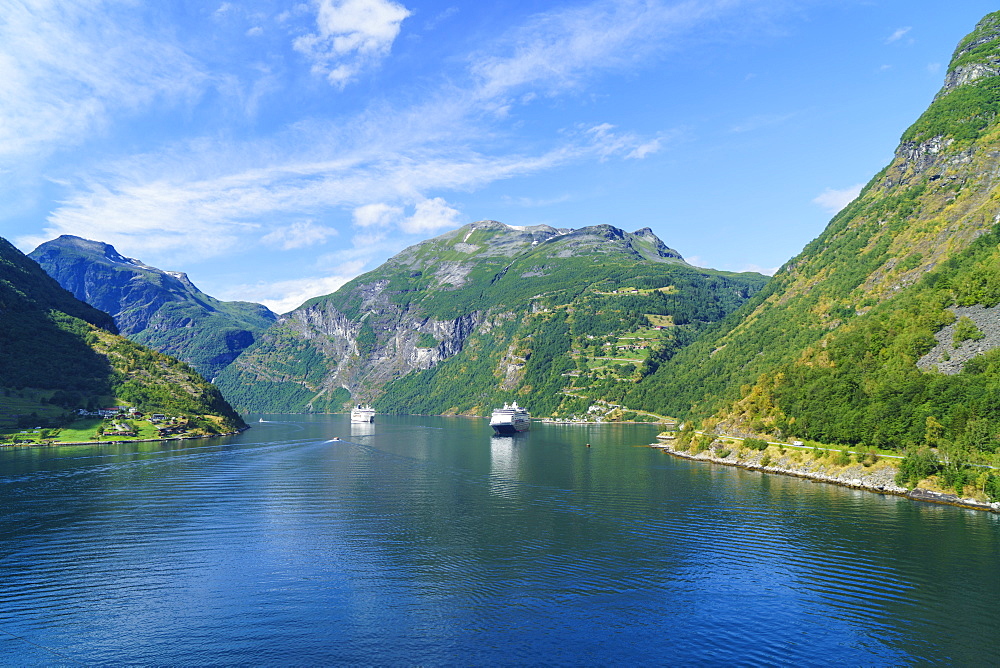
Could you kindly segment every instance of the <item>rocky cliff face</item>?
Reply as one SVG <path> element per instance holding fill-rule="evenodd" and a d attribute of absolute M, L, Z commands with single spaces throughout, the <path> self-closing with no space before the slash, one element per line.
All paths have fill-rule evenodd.
<path fill-rule="evenodd" d="M 631 234 L 607 224 L 575 230 L 545 226 L 511 227 L 495 221 L 479 221 L 404 250 L 381 267 L 349 283 L 335 294 L 312 300 L 286 316 L 218 379 L 224 392 L 243 408 L 254 410 L 339 410 L 345 401 L 384 401 L 383 409 L 432 412 L 477 412 L 498 393 L 523 391 L 533 363 L 548 359 L 537 354 L 549 332 L 540 324 L 571 309 L 570 321 L 600 322 L 601 334 L 650 327 L 645 315 L 671 309 L 698 314 L 698 319 L 680 317 L 682 328 L 694 329 L 729 312 L 752 294 L 767 280 L 759 275 L 733 275 L 690 267 L 647 228 Z M 577 333 L 560 330 L 559 352 L 544 364 L 572 362 L 569 344 L 590 334 L 582 329 Z M 415 405 L 410 387 L 414 375 L 434 379 L 423 396 L 438 396 L 438 403 Z M 685 304 L 682 292 L 719 291 L 696 308 Z M 635 281 L 635 294 L 619 290 L 623 282 Z M 281 399 L 274 401 L 263 396 L 264 386 Z M 683 285 L 680 290 L 661 291 L 661 287 Z M 463 396 L 477 386 L 475 398 Z"/>
<path fill-rule="evenodd" d="M 65 235 L 41 245 L 29 255 L 50 275 L 80 300 L 112 315 L 120 332 L 131 339 L 190 363 L 207 378 L 213 378 L 255 340 L 259 333 L 275 322 L 276 316 L 262 305 L 244 302 L 222 302 L 201 292 L 184 273 L 163 271 L 122 255 L 109 244 Z"/>

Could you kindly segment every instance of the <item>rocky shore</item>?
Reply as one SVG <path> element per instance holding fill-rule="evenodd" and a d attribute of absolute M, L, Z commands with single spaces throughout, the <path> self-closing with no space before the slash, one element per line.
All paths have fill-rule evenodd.
<path fill-rule="evenodd" d="M 990 503 L 919 487 L 912 489 L 898 486 L 895 482 L 897 467 L 895 463 L 883 458 L 868 467 L 857 463 L 844 466 L 835 465 L 826 458 L 817 459 L 812 457 L 809 450 L 789 447 L 782 455 L 771 448 L 764 452 L 713 446 L 699 452 L 677 450 L 672 442 L 658 442 L 650 446 L 673 456 L 776 474 L 787 475 L 868 491 L 905 497 L 913 500 L 957 506 L 996 513 L 1000 513 L 1000 502 Z"/>

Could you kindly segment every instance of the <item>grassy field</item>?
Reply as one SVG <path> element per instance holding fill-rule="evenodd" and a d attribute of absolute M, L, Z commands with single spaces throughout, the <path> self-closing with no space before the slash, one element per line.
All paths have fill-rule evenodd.
<path fill-rule="evenodd" d="M 61 428 L 45 429 L 34 429 L 0 428 L 0 440 L 7 441 L 16 440 L 20 441 L 29 440 L 35 443 L 48 442 L 62 443 L 69 442 L 84 442 L 102 440 L 130 441 L 159 439 L 160 435 L 155 427 L 147 421 L 139 420 L 132 420 L 128 421 L 136 428 L 136 436 L 102 436 L 98 440 L 98 429 L 103 426 L 106 430 L 111 428 L 111 422 L 95 417 L 88 417 L 74 421 L 68 425 Z"/>

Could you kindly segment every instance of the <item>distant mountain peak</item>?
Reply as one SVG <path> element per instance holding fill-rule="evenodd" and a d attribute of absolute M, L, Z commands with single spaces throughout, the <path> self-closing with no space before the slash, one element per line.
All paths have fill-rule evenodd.
<path fill-rule="evenodd" d="M 147 265 L 136 259 L 127 257 L 118 252 L 113 245 L 103 242 L 95 241 L 72 235 L 61 235 L 55 239 L 40 245 L 39 249 L 44 247 L 71 248 L 102 257 L 112 263 L 131 266 L 149 270 L 157 271 L 156 269 Z"/>
<path fill-rule="evenodd" d="M 222 302 L 200 291 L 183 272 L 161 270 L 120 254 L 111 244 L 64 235 L 37 247 L 30 255 L 42 268 L 79 299 L 111 314 L 123 335 L 189 362 L 207 377 L 212 378 L 277 318 L 263 305 L 242 302 Z"/>

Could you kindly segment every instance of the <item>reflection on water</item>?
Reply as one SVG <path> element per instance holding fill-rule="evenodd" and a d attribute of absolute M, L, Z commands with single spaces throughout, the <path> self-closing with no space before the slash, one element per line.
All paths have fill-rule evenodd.
<path fill-rule="evenodd" d="M 510 497 L 514 494 L 514 486 L 518 480 L 518 474 L 517 443 L 520 437 L 511 435 L 506 436 L 493 434 L 490 438 L 490 490 L 493 494 Z"/>
<path fill-rule="evenodd" d="M 369 422 L 358 423 L 352 422 L 350 425 L 350 431 L 352 438 L 355 438 L 365 436 L 370 436 L 375 433 L 376 425 L 375 423 Z"/>
<path fill-rule="evenodd" d="M 269 416 L 238 437 L 202 441 L 0 450 L 0 656 L 10 665 L 115 664 L 570 664 L 574 665 L 915 664 L 989 665 L 998 663 L 1000 517 L 731 468 L 676 460 L 649 448 L 656 427 L 616 425 L 583 428 L 541 424 L 521 436 L 493 437 L 485 419 L 380 416 L 377 424 L 350 424 L 346 416 Z"/>

